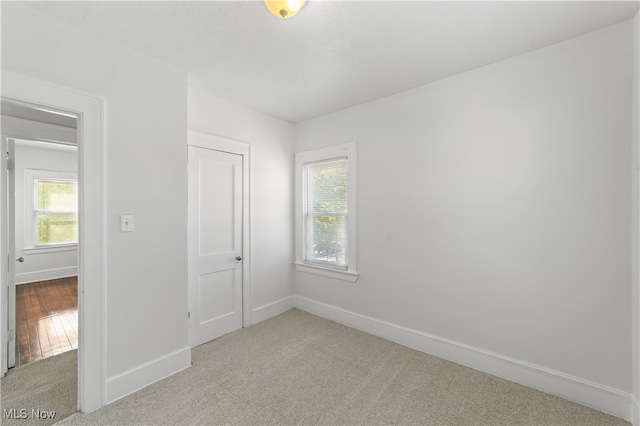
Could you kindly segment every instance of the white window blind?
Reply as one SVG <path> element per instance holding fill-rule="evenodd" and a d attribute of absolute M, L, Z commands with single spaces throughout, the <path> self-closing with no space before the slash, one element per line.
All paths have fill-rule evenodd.
<path fill-rule="evenodd" d="M 295 182 L 296 186 L 295 229 L 295 266 L 298 271 L 350 282 L 356 282 L 359 276 L 357 264 L 357 214 L 356 210 L 357 188 L 356 178 L 357 174 L 356 143 L 349 143 L 296 153 Z"/>
<path fill-rule="evenodd" d="M 347 158 L 340 158 L 324 161 L 304 164 L 305 180 L 304 247 L 304 262 L 311 263 L 346 271 L 348 263 L 347 255 L 348 241 L 347 235 L 348 213 Z"/>

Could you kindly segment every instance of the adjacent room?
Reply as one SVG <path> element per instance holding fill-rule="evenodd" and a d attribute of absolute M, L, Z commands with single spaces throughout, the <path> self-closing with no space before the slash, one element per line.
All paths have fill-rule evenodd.
<path fill-rule="evenodd" d="M 3 423 L 33 419 L 38 424 L 243 424 L 640 424 L 640 129 L 639 123 L 640 19 L 638 1 L 497 2 L 289 1 L 49 2 L 2 2 L 2 169 L 0 258 L 10 260 L 2 269 L 0 371 L 3 375 Z M 26 296 L 15 290 L 50 280 L 72 301 L 68 311 L 61 304 L 51 327 L 67 337 L 46 348 L 38 327 L 22 329 L 41 338 L 37 345 L 24 340 L 17 323 Z M 54 368 L 65 376 L 65 408 L 50 402 L 43 372 Z M 26 121 L 59 132 L 49 137 L 23 130 Z M 21 377 L 30 377 L 44 391 L 35 396 Z M 69 349 L 73 363 L 54 356 Z M 42 305 L 53 304 L 51 293 L 44 293 Z M 33 153 L 40 161 L 21 165 Z"/>
<path fill-rule="evenodd" d="M 10 367 L 17 367 L 77 348 L 77 271 L 78 267 L 77 244 L 78 227 L 77 218 L 77 171 L 76 118 L 40 109 L 28 108 L 18 104 L 2 101 L 2 127 L 4 135 L 11 135 L 13 167 L 10 192 L 15 196 L 9 206 L 13 223 L 13 253 L 9 256 L 16 259 L 12 282 L 15 299 L 14 314 L 15 320 L 15 350 L 10 350 L 15 356 L 15 362 L 9 362 Z"/>

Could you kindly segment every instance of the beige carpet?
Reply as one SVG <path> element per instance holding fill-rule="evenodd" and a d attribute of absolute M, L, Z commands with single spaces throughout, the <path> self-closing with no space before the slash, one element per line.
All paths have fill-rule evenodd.
<path fill-rule="evenodd" d="M 43 426 L 50 425 L 76 412 L 77 402 L 77 351 L 73 350 L 10 370 L 4 378 L 0 379 L 0 425 L 34 425 Z M 50 412 L 55 412 L 53 418 Z"/>
<path fill-rule="evenodd" d="M 500 425 L 629 425 L 625 421 L 592 409 L 416 351 L 294 309 L 272 319 L 233 333 L 194 349 L 192 367 L 87 415 L 76 414 L 62 421 L 66 425 L 196 425 L 229 424 L 236 425 L 269 424 L 275 425 L 318 424 L 326 425 L 343 424 Z"/>

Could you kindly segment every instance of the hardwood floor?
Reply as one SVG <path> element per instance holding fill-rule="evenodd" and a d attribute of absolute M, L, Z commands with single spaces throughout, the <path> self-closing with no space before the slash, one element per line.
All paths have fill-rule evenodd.
<path fill-rule="evenodd" d="M 42 282 L 18 285 L 16 287 L 16 367 L 44 358 L 78 348 L 77 281 L 77 277 L 65 278 Z"/>

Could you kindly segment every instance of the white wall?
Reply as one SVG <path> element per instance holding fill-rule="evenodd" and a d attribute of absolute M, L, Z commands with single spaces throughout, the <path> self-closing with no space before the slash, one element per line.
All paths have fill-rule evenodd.
<path fill-rule="evenodd" d="M 187 186 L 186 163 L 187 103 L 187 76 L 185 72 L 62 23 L 23 4 L 7 3 L 2 5 L 2 69 L 84 92 L 104 97 L 106 101 L 105 133 L 106 137 L 106 352 L 107 400 L 113 399 L 190 364 L 187 330 Z M 119 214 L 135 214 L 135 233 L 119 233 Z"/>
<path fill-rule="evenodd" d="M 296 152 L 349 142 L 358 143 L 358 259 L 361 278 L 354 284 L 295 271 L 296 295 L 359 315 L 415 330 L 515 360 L 524 368 L 532 363 L 538 371 L 580 385 L 592 384 L 622 400 L 622 415 L 628 417 L 631 388 L 631 246 L 631 186 L 632 66 L 633 22 L 627 22 L 379 100 L 296 125 Z"/>
<path fill-rule="evenodd" d="M 297 151 L 357 140 L 359 164 L 359 280 L 356 285 L 296 272 L 296 292 L 303 297 L 549 368 L 625 392 L 632 392 L 630 277 L 631 179 L 629 132 L 631 128 L 632 23 L 625 23 L 384 99 L 296 125 Z M 256 309 L 291 296 L 293 137 L 293 125 L 190 89 L 187 96 L 187 73 L 70 27 L 19 3 L 2 3 L 2 68 L 106 98 L 107 258 L 107 386 L 125 392 L 152 379 L 135 375 L 145 363 L 163 362 L 187 348 L 186 128 L 252 143 L 252 277 Z M 136 232 L 119 233 L 118 214 L 136 214 Z M 181 357 L 174 370 L 189 364 Z"/>
<path fill-rule="evenodd" d="M 632 421 L 635 426 L 640 425 L 640 173 L 640 110 L 639 106 L 640 90 L 640 12 L 634 17 L 633 40 L 633 52 L 634 56 L 633 69 L 633 124 L 632 147 L 632 157 L 631 161 L 632 167 L 632 364 L 633 396 Z"/>
<path fill-rule="evenodd" d="M 26 146 L 17 141 L 15 148 L 15 240 L 16 244 L 15 251 L 16 257 L 24 257 L 25 261 L 21 263 L 16 263 L 15 271 L 16 275 L 16 284 L 20 284 L 77 275 L 78 255 L 76 248 L 65 248 L 59 251 L 39 252 L 29 252 L 28 248 L 33 248 L 33 240 L 27 241 L 26 232 L 26 226 L 31 226 L 32 222 L 25 222 L 26 206 L 26 199 L 25 194 L 33 194 L 27 191 L 25 179 L 25 169 L 30 169 L 77 173 L 78 159 L 77 150 L 47 149 L 52 144 L 43 144 L 39 146 Z"/>
<path fill-rule="evenodd" d="M 188 128 L 192 130 L 236 140 L 251 144 L 251 201 L 251 231 L 252 241 L 251 256 L 254 321 L 264 319 L 278 311 L 292 306 L 292 300 L 284 300 L 292 297 L 293 227 L 293 125 L 289 123 L 224 100 L 189 87 L 188 94 Z"/>

